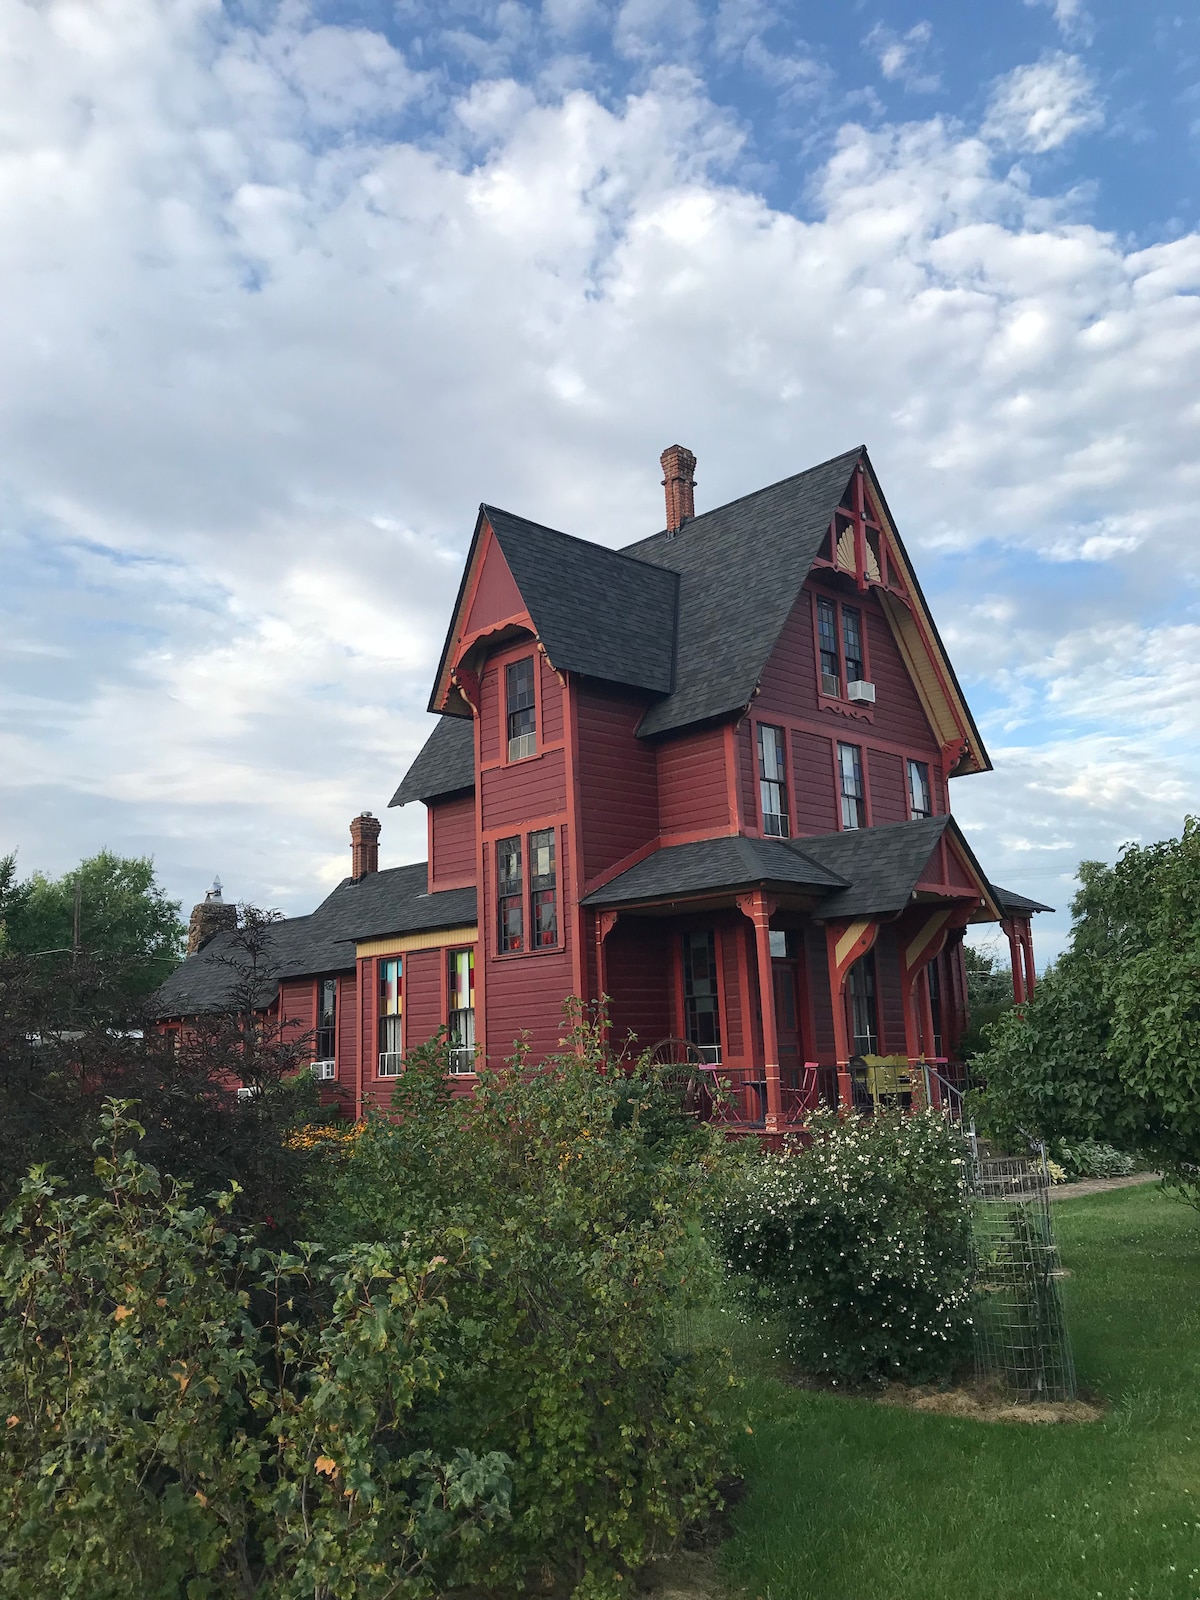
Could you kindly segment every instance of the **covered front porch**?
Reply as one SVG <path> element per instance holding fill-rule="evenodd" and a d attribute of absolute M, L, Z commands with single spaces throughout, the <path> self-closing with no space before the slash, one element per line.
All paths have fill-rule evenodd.
<path fill-rule="evenodd" d="M 1014 994 L 1021 1000 L 1034 980 L 1029 918 L 1040 906 L 991 887 L 951 818 L 943 817 L 887 828 L 789 842 L 738 837 L 662 849 L 589 896 L 592 993 L 607 996 L 611 1044 L 627 1053 L 650 1049 L 686 1076 L 696 1112 L 732 1128 L 777 1134 L 799 1125 L 818 1103 L 869 1112 L 884 1105 L 953 1107 L 963 1081 L 956 1050 L 969 1022 L 962 937 L 974 922 L 1003 922 L 1014 954 Z"/>

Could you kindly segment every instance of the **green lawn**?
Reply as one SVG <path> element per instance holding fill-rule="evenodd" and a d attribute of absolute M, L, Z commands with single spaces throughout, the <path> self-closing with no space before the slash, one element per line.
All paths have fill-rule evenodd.
<path fill-rule="evenodd" d="M 1146 1186 L 1055 1204 L 1054 1217 L 1066 1267 L 1067 1307 L 1080 1383 L 1104 1396 L 1111 1409 L 1101 1423 L 1035 1427 L 971 1422 L 795 1390 L 775 1377 L 767 1338 L 746 1335 L 740 1341 L 751 1432 L 742 1435 L 740 1454 L 749 1494 L 734 1514 L 734 1536 L 724 1549 L 725 1572 L 753 1600 L 1143 1600 L 1200 1600 L 1200 1215 Z"/>

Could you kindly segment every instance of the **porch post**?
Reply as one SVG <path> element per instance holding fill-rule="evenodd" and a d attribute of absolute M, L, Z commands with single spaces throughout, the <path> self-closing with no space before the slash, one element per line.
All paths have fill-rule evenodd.
<path fill-rule="evenodd" d="M 597 1003 L 603 1007 L 604 1015 L 602 1035 L 604 1043 L 607 1044 L 610 1028 L 607 1003 L 609 997 L 607 979 L 606 942 L 608 936 L 618 919 L 619 912 L 615 910 L 600 910 L 596 916 L 596 940 L 597 982 L 598 986 Z"/>
<path fill-rule="evenodd" d="M 1008 940 L 1009 946 L 1014 1002 L 1019 1005 L 1027 999 L 1024 958 L 1024 953 L 1016 920 L 1011 918 L 1006 918 L 1001 921 L 1000 925 Z"/>
<path fill-rule="evenodd" d="M 764 1052 L 764 1072 L 767 1100 L 764 1130 L 769 1133 L 779 1132 L 782 1126 L 782 1107 L 778 1043 L 769 922 L 777 903 L 759 889 L 752 893 L 738 897 L 738 905 L 754 926 Z"/>
<path fill-rule="evenodd" d="M 1036 975 L 1032 943 L 1032 927 L 1030 919 L 1024 919 L 1021 925 L 1021 942 L 1024 961 L 1024 971 L 1026 998 L 1032 996 L 1036 982 Z"/>
<path fill-rule="evenodd" d="M 851 966 L 874 945 L 878 929 L 878 923 L 865 919 L 848 922 L 831 922 L 826 924 L 826 942 L 837 1072 L 839 1109 L 848 1110 L 852 1108 L 853 1095 L 849 1067 L 851 1044 L 847 1023 L 844 988 L 846 977 Z"/>

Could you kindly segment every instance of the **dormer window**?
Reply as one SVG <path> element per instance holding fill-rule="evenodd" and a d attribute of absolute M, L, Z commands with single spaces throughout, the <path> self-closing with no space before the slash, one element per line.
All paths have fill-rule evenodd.
<path fill-rule="evenodd" d="M 867 682 L 867 669 L 862 611 L 819 595 L 816 600 L 816 619 L 821 694 L 829 698 L 849 698 L 856 702 L 874 703 L 873 685 L 863 690 L 853 687 Z"/>
<path fill-rule="evenodd" d="M 757 731 L 758 756 L 763 834 L 769 837 L 787 838 L 790 833 L 787 792 L 784 729 L 766 724 L 759 724 Z"/>
<path fill-rule="evenodd" d="M 537 751 L 534 658 L 530 656 L 508 664 L 505 669 L 508 752 L 508 761 L 515 761 L 534 755 Z"/>
<path fill-rule="evenodd" d="M 837 624 L 837 609 L 835 603 L 820 597 L 817 601 L 817 615 L 820 659 L 821 687 L 824 694 L 835 697 L 841 694 L 841 674 Z"/>

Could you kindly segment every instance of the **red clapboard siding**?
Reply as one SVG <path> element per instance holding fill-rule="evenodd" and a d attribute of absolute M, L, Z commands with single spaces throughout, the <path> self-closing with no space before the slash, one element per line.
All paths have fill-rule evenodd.
<path fill-rule="evenodd" d="M 336 1053 L 338 1081 L 344 1085 L 352 1085 L 357 1079 L 358 1025 L 358 991 L 357 974 L 348 974 L 339 979 L 337 1004 L 338 1008 Z"/>
<path fill-rule="evenodd" d="M 900 966 L 895 929 L 884 925 L 877 934 L 875 945 L 877 1007 L 881 1054 L 901 1054 L 906 1052 L 906 1044 L 902 1003 Z"/>
<path fill-rule="evenodd" d="M 546 658 L 539 653 L 538 658 L 540 665 L 541 725 L 538 731 L 539 747 L 562 741 L 564 732 L 564 706 L 565 694 L 557 675 Z"/>
<path fill-rule="evenodd" d="M 634 1050 L 647 1049 L 673 1033 L 672 968 L 673 947 L 667 927 L 653 920 L 630 919 L 617 922 L 605 943 L 607 984 L 612 1000 L 611 1014 L 613 1047 L 622 1048 L 635 1036 Z"/>
<path fill-rule="evenodd" d="M 908 820 L 908 814 L 902 757 L 889 752 L 872 749 L 869 754 L 869 779 L 872 822 L 876 826 Z"/>
<path fill-rule="evenodd" d="M 480 762 L 485 763 L 500 760 L 502 752 L 501 704 L 499 674 L 493 666 L 483 672 L 480 687 L 479 739 Z"/>
<path fill-rule="evenodd" d="M 719 932 L 725 1007 L 724 1022 L 725 1026 L 724 1053 L 733 1058 L 740 1058 L 749 1053 L 746 1046 L 745 1017 L 747 997 L 742 994 L 739 961 L 739 946 L 744 950 L 748 925 L 745 918 L 739 917 L 737 921 L 723 922 Z"/>
<path fill-rule="evenodd" d="M 747 718 L 736 730 L 735 740 L 743 822 L 745 829 L 752 832 L 760 832 L 761 820 L 759 809 L 757 734 L 753 723 Z"/>
<path fill-rule="evenodd" d="M 815 1044 L 818 1060 L 826 1064 L 833 1063 L 836 1057 L 826 941 L 824 928 L 810 925 L 805 930 L 805 957 L 807 964 L 807 975 L 816 1036 Z"/>
<path fill-rule="evenodd" d="M 717 834 L 729 832 L 729 804 L 725 760 L 725 729 L 719 725 L 689 732 L 666 740 L 657 746 L 658 770 L 659 822 L 661 833 L 707 831 Z"/>
<path fill-rule="evenodd" d="M 578 735 L 577 750 L 581 812 L 580 817 L 585 875 L 590 878 L 655 838 L 659 828 L 656 753 L 653 746 L 636 738 L 636 728 L 645 708 L 645 701 L 585 681 L 574 684 Z"/>
<path fill-rule="evenodd" d="M 316 986 L 313 977 L 286 979 L 281 982 L 282 1009 L 281 1014 L 289 1038 L 296 1039 L 314 1029 L 316 1024 Z"/>
<path fill-rule="evenodd" d="M 430 805 L 432 848 L 429 876 L 429 891 L 474 883 L 476 867 L 476 822 L 474 793 L 436 801 Z"/>
<path fill-rule="evenodd" d="M 441 977 L 442 962 L 447 958 L 442 950 L 412 951 L 404 957 L 405 1048 L 409 1049 L 428 1041 L 443 1024 Z"/>
<path fill-rule="evenodd" d="M 872 677 L 876 687 L 875 727 L 889 739 L 912 747 L 914 753 L 930 759 L 936 758 L 940 748 L 927 720 L 915 688 L 877 601 L 868 595 L 862 608 Z M 869 733 L 863 742 L 869 743 Z"/>
<path fill-rule="evenodd" d="M 566 810 L 566 775 L 564 751 L 560 748 L 526 760 L 485 770 L 480 774 L 483 808 L 483 826 L 485 830 L 512 827 L 516 832 L 532 819 L 550 817 Z"/>
<path fill-rule="evenodd" d="M 502 551 L 489 530 L 474 596 L 463 630 L 466 635 L 527 611 Z"/>
<path fill-rule="evenodd" d="M 760 691 L 754 702 L 755 717 L 769 721 L 771 712 L 791 717 L 817 712 L 817 688 L 813 633 L 812 604 L 806 584 L 785 624 L 763 674 Z"/>
<path fill-rule="evenodd" d="M 835 791 L 832 741 L 829 736 L 806 733 L 798 730 L 791 734 L 792 768 L 793 779 L 791 800 L 793 829 L 796 834 L 818 834 L 836 831 L 838 824 L 837 796 Z"/>

